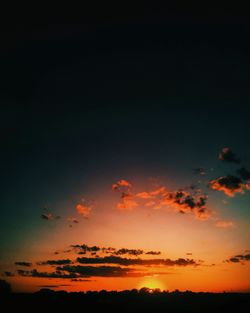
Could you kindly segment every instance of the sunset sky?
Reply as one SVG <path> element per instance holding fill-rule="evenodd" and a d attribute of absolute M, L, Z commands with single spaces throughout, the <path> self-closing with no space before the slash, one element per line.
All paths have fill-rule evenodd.
<path fill-rule="evenodd" d="M 242 24 L 203 22 L 186 18 L 177 20 L 170 16 L 159 19 L 151 16 L 150 20 L 139 19 L 126 24 L 118 21 L 77 25 L 20 26 L 3 31 L 4 47 L 1 51 L 1 64 L 4 78 L 1 83 L 1 165 L 0 278 L 9 282 L 15 292 L 32 292 L 44 288 L 69 291 L 138 289 L 145 287 L 165 290 L 220 291 L 250 291 L 250 137 L 249 118 L 250 114 L 249 95 L 249 34 Z"/>

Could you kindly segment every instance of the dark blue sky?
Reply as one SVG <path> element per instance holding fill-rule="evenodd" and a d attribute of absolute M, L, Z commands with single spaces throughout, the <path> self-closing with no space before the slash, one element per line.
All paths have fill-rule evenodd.
<path fill-rule="evenodd" d="M 161 17 L 160 23 L 152 23 L 146 20 L 142 23 L 114 23 L 71 25 L 25 25 L 4 31 L 5 44 L 1 52 L 1 172 L 1 216 L 0 229 L 2 238 L 9 238 L 1 241 L 4 248 L 15 244 L 23 233 L 28 236 L 32 228 L 37 227 L 42 208 L 47 205 L 55 206 L 64 201 L 74 202 L 77 195 L 88 190 L 89 182 L 94 179 L 111 183 L 121 178 L 136 180 L 151 177 L 168 177 L 176 185 L 184 185 L 193 179 L 193 167 L 215 168 L 216 176 L 230 173 L 233 168 L 221 168 L 218 159 L 218 153 L 224 147 L 229 147 L 241 157 L 244 166 L 250 166 L 249 140 L 250 136 L 249 122 L 250 110 L 249 100 L 250 46 L 248 25 L 228 20 L 224 23 L 204 23 L 185 19 L 180 23 L 174 19 L 166 20 Z M 247 214 L 245 202 L 242 213 Z M 39 219 L 34 222 L 35 215 Z"/>

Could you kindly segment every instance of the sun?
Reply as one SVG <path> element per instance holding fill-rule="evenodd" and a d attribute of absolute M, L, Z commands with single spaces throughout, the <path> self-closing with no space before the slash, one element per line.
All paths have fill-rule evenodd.
<path fill-rule="evenodd" d="M 146 277 L 139 283 L 138 288 L 139 289 L 140 289 L 144 287 L 149 288 L 149 292 L 151 292 L 152 293 L 154 289 L 160 289 L 161 291 L 166 290 L 166 287 L 164 283 L 156 277 Z"/>

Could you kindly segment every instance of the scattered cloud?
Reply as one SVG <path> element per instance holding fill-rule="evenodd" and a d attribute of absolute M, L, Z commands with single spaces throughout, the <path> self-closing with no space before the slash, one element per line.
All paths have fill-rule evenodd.
<path fill-rule="evenodd" d="M 148 255 L 159 255 L 162 253 L 159 251 L 149 251 L 144 254 Z"/>
<path fill-rule="evenodd" d="M 244 193 L 244 185 L 241 180 L 241 179 L 237 177 L 232 175 L 227 175 L 229 176 L 223 176 L 218 178 L 211 181 L 210 182 L 210 187 L 214 190 L 223 191 L 227 196 L 232 197 L 236 194 L 234 193 Z"/>
<path fill-rule="evenodd" d="M 78 251 L 81 254 L 86 254 L 88 252 L 97 252 L 101 250 L 101 248 L 97 246 L 89 246 L 85 244 L 81 244 L 83 245 L 71 245 L 71 247 Z"/>
<path fill-rule="evenodd" d="M 147 266 L 155 265 L 166 266 L 190 266 L 188 265 L 196 266 L 200 264 L 198 263 L 192 259 L 188 259 L 180 258 L 175 260 L 167 259 L 142 259 L 138 258 L 134 259 L 130 258 L 124 258 L 116 256 L 105 256 L 107 257 L 93 258 L 89 258 L 85 257 L 81 258 L 77 258 L 77 262 L 81 263 L 82 264 L 116 264 L 126 266 L 134 265 Z"/>
<path fill-rule="evenodd" d="M 79 265 L 73 266 L 67 265 L 62 267 L 58 267 L 57 270 L 70 273 L 68 275 L 72 274 L 79 275 L 79 277 L 87 277 L 85 278 L 92 277 L 142 277 L 146 275 L 146 273 L 138 271 L 137 269 L 127 268 L 123 268 L 119 266 L 85 266 Z"/>
<path fill-rule="evenodd" d="M 90 215 L 92 208 L 91 206 L 86 204 L 78 203 L 76 206 L 76 210 L 80 216 L 81 215 L 83 218 L 87 219 L 91 216 Z"/>
<path fill-rule="evenodd" d="M 15 274 L 9 271 L 5 271 L 3 274 L 3 276 L 10 277 L 14 277 L 15 275 Z"/>
<path fill-rule="evenodd" d="M 239 164 L 241 161 L 232 151 L 230 148 L 226 147 L 224 148 L 223 148 L 221 152 L 219 154 L 219 159 L 222 161 L 232 163 Z"/>
<path fill-rule="evenodd" d="M 132 188 L 132 184 L 130 183 L 126 180 L 122 179 L 123 180 L 119 180 L 116 184 L 115 182 L 112 186 L 112 190 L 115 191 L 124 191 L 124 189 L 123 189 L 125 186 L 125 190 L 130 189 Z"/>
<path fill-rule="evenodd" d="M 55 216 L 51 213 L 43 213 L 42 215 L 41 213 L 41 218 L 45 220 L 57 220 L 61 218 L 60 216 Z"/>
<path fill-rule="evenodd" d="M 28 267 L 32 266 L 32 263 L 23 261 L 18 261 L 20 262 L 15 262 L 15 265 L 19 266 L 23 266 Z"/>
<path fill-rule="evenodd" d="M 194 168 L 193 170 L 194 174 L 201 175 L 205 175 L 206 173 L 205 169 L 202 167 L 197 167 L 199 168 Z"/>
<path fill-rule="evenodd" d="M 94 276 L 99 277 L 119 277 L 130 276 L 134 271 L 133 269 L 123 268 L 116 266 L 83 266 L 79 265 L 75 266 L 69 266 L 67 265 L 62 267 L 58 267 L 59 272 L 60 271 L 65 271 L 71 274 L 80 275 L 80 277 L 90 277 Z"/>
<path fill-rule="evenodd" d="M 243 167 L 239 169 L 238 168 L 237 172 L 243 181 L 244 180 L 248 180 L 246 181 L 250 180 L 250 171 Z"/>
<path fill-rule="evenodd" d="M 216 227 L 223 228 L 230 228 L 235 227 L 235 225 L 233 221 L 225 220 L 218 220 L 215 224 Z"/>
<path fill-rule="evenodd" d="M 151 251 L 145 252 L 141 249 L 133 249 L 123 248 L 117 249 L 113 247 L 105 247 L 93 246 L 89 246 L 85 244 L 80 245 L 76 244 L 78 245 L 70 245 L 79 253 L 77 254 L 82 254 L 91 253 L 91 254 L 99 252 L 106 254 L 119 255 L 125 255 L 138 256 L 143 254 L 152 255 L 159 255 L 162 253 L 159 251 Z"/>
<path fill-rule="evenodd" d="M 72 261 L 69 259 L 61 259 L 57 260 L 50 260 L 37 262 L 37 265 L 61 265 L 72 264 Z"/>
<path fill-rule="evenodd" d="M 74 273 L 65 274 L 63 271 L 57 270 L 54 272 L 39 272 L 35 269 L 34 269 L 30 271 L 20 270 L 17 271 L 20 276 L 27 277 L 32 277 L 49 278 L 75 278 L 78 276 Z"/>
<path fill-rule="evenodd" d="M 70 280 L 73 282 L 89 282 L 94 280 L 87 279 L 75 278 Z"/>
<path fill-rule="evenodd" d="M 238 263 L 246 261 L 250 261 L 250 254 L 248 253 L 249 254 L 244 254 L 236 255 L 232 257 L 227 260 L 226 261 L 226 262 L 231 263 Z"/>
<path fill-rule="evenodd" d="M 133 194 L 125 193 L 123 192 L 121 196 L 121 200 L 123 200 L 117 204 L 117 209 L 124 210 L 132 210 L 139 205 L 135 199 Z"/>
<path fill-rule="evenodd" d="M 77 224 L 78 223 L 80 222 L 76 219 L 78 218 L 72 217 L 68 217 L 67 220 L 68 222 Z"/>
<path fill-rule="evenodd" d="M 129 249 L 124 248 L 120 249 L 114 252 L 115 255 L 122 255 L 126 254 L 136 256 L 140 255 L 144 253 L 143 250 L 139 249 Z"/>
<path fill-rule="evenodd" d="M 114 186 L 118 185 L 118 187 L 112 187 L 113 190 L 120 192 L 120 200 L 117 204 L 117 209 L 128 210 L 132 210 L 140 205 L 147 207 L 151 209 L 161 209 L 164 207 L 169 207 L 182 214 L 187 213 L 193 213 L 196 218 L 202 220 L 206 220 L 211 216 L 211 212 L 206 206 L 207 199 L 207 195 L 201 193 L 200 188 L 199 190 L 194 186 L 191 192 L 183 190 L 171 191 L 167 190 L 167 188 L 163 186 L 157 188 L 149 191 L 142 191 L 138 193 L 132 193 L 132 184 L 129 184 L 129 190 L 125 191 L 121 191 L 117 182 Z"/>
<path fill-rule="evenodd" d="M 72 286 L 68 284 L 59 284 L 55 285 L 51 284 L 52 285 L 41 285 L 37 287 L 44 288 L 52 288 L 65 287 Z"/>

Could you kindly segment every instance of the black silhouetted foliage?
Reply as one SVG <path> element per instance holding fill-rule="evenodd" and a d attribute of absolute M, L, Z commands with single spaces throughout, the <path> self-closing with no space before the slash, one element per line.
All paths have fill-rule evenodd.
<path fill-rule="evenodd" d="M 218 313 L 224 312 L 228 313 L 233 312 L 241 313 L 246 312 L 250 305 L 250 293 L 206 293 L 202 292 L 198 293 L 194 293 L 190 291 L 181 292 L 177 290 L 173 292 L 164 291 L 162 292 L 158 289 L 150 289 L 145 287 L 139 290 L 134 289 L 121 291 L 122 292 L 101 290 L 100 292 L 95 291 L 79 292 L 54 291 L 47 288 L 43 288 L 39 291 L 33 294 L 11 294 L 10 298 L 5 301 L 9 312 L 15 312 L 15 308 L 18 308 L 18 311 L 29 312 L 34 312 L 37 310 L 47 312 L 73 312 L 77 310 L 77 312 L 141 312 L 172 312 L 177 313 L 181 312 L 200 313 Z"/>

